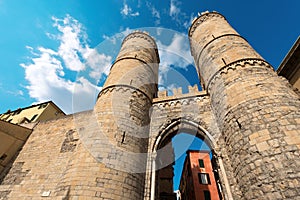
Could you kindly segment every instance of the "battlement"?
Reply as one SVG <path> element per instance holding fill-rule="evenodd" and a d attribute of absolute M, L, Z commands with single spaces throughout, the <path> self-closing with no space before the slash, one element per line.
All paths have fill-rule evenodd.
<path fill-rule="evenodd" d="M 153 99 L 153 103 L 175 99 L 179 99 L 188 98 L 199 96 L 206 96 L 207 94 L 207 92 L 205 91 L 199 91 L 198 86 L 196 85 L 192 86 L 188 86 L 188 93 L 183 94 L 182 92 L 182 88 L 181 87 L 172 89 L 173 95 L 169 95 L 167 90 L 158 91 L 158 97 Z"/>

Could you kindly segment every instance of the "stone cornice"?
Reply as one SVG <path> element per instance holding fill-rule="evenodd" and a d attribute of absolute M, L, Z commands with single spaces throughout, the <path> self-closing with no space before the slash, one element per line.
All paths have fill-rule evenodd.
<path fill-rule="evenodd" d="M 151 99 L 146 93 L 139 89 L 135 87 L 129 85 L 121 84 L 117 84 L 115 85 L 111 85 L 106 87 L 102 89 L 98 95 L 97 99 L 98 99 L 104 94 L 108 92 L 111 92 L 115 90 L 124 90 L 122 91 L 132 90 L 136 91 L 142 94 L 148 99 L 149 103 L 152 103 L 152 100 Z"/>
<path fill-rule="evenodd" d="M 273 67 L 266 61 L 262 59 L 254 58 L 247 58 L 243 59 L 240 59 L 226 65 L 221 68 L 211 76 L 207 83 L 207 88 L 209 93 L 212 84 L 218 79 L 222 77 L 220 76 L 225 73 L 226 74 L 227 74 L 229 69 L 234 70 L 235 70 L 240 67 L 244 67 L 248 65 L 251 66 L 255 66 L 253 65 L 257 64 L 260 66 L 264 66 L 268 68 L 273 71 L 274 71 Z"/>

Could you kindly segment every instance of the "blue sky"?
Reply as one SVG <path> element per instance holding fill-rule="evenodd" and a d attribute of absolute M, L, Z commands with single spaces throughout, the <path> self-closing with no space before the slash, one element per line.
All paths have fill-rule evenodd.
<path fill-rule="evenodd" d="M 224 15 L 232 26 L 276 69 L 300 34 L 299 17 L 300 1 L 296 0 L 277 1 L 271 0 L 254 0 L 250 1 L 232 0 L 180 0 L 166 0 L 162 1 L 136 0 L 75 0 L 71 1 L 63 0 L 0 0 L 0 53 L 1 57 L 0 70 L 0 94 L 1 98 L 0 109 L 1 113 L 6 111 L 28 106 L 34 103 L 51 100 L 67 113 L 71 113 L 94 108 L 95 98 L 102 86 L 111 65 L 120 47 L 120 42 L 125 35 L 135 29 L 146 30 L 157 39 L 161 61 L 159 81 L 160 89 L 169 89 L 181 86 L 185 92 L 189 84 L 198 84 L 197 77 L 189 51 L 187 39 L 187 32 L 192 20 L 199 12 L 215 10 Z"/>
<path fill-rule="evenodd" d="M 37 102 L 52 100 L 67 113 L 71 113 L 92 108 L 95 100 L 95 94 L 100 90 L 109 68 L 110 64 L 114 59 L 115 54 L 105 54 L 108 44 L 104 46 L 105 41 L 113 39 L 116 34 L 124 33 L 118 36 L 120 40 L 133 29 L 143 29 L 143 27 L 165 28 L 176 32 L 178 37 L 171 37 L 160 38 L 159 48 L 166 50 L 177 48 L 182 48 L 181 55 L 187 59 L 186 63 L 180 63 L 178 58 L 168 60 L 169 56 L 160 55 L 162 60 L 160 81 L 163 89 L 181 86 L 169 72 L 172 71 L 184 77 L 188 84 L 194 84 L 198 82 L 193 66 L 193 62 L 189 56 L 189 48 L 185 37 L 191 21 L 199 12 L 216 10 L 224 15 L 235 29 L 248 40 L 251 45 L 269 62 L 270 62 L 276 69 L 300 33 L 299 18 L 298 14 L 300 6 L 300 2 L 296 0 L 279 1 L 267 0 L 242 1 L 236 0 L 203 0 L 193 1 L 167 0 L 163 1 L 119 0 L 86 1 L 80 0 L 69 1 L 63 0 L 28 0 L 24 1 L 12 0 L 0 0 L 0 52 L 2 56 L 0 80 L 0 93 L 1 97 L 0 112 L 4 112 L 9 109 L 13 110 L 19 107 L 24 107 Z M 88 61 L 88 56 L 94 54 L 97 47 L 105 52 L 99 61 Z M 87 75 L 83 78 L 79 76 L 87 68 L 95 76 L 99 76 L 101 80 L 92 80 Z M 77 106 L 72 104 L 74 97 L 85 95 L 87 100 Z M 85 66 L 87 62 L 94 62 L 94 66 L 90 67 Z M 114 52 L 119 51 L 118 43 L 114 45 Z M 186 82 L 183 82 L 183 90 L 186 91 Z M 102 66 L 101 69 L 95 69 L 97 64 Z"/>
<path fill-rule="evenodd" d="M 186 151 L 189 150 L 205 150 L 210 151 L 210 149 L 208 145 L 200 139 L 192 135 L 185 133 L 180 133 L 173 137 L 172 142 L 172 143 L 174 147 L 175 159 L 174 172 L 173 185 L 173 189 L 176 190 L 179 188 L 180 180 L 182 172 L 183 164 L 185 160 L 186 156 Z"/>

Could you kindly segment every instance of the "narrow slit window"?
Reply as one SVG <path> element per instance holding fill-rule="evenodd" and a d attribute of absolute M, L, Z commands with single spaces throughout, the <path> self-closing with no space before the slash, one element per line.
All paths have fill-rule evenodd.
<path fill-rule="evenodd" d="M 199 159 L 198 162 L 199 160 L 199 166 L 200 168 L 204 168 L 205 166 L 204 167 L 204 163 L 203 159 Z"/>
<path fill-rule="evenodd" d="M 31 120 L 31 122 L 35 120 L 38 115 L 39 114 L 35 114 L 31 119 L 30 122 Z"/>
<path fill-rule="evenodd" d="M 206 190 L 202 191 L 204 192 L 204 200 L 211 200 L 210 191 Z"/>

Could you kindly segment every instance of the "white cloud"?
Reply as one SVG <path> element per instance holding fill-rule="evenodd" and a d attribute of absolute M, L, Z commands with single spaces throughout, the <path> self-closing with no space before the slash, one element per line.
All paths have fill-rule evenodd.
<path fill-rule="evenodd" d="M 161 19 L 159 11 L 152 5 L 151 4 L 151 3 L 147 1 L 146 4 L 148 8 L 151 12 L 152 16 L 157 20 L 155 20 L 155 24 L 158 25 L 160 24 L 160 19 Z"/>
<path fill-rule="evenodd" d="M 27 48 L 28 50 L 32 50 L 34 49 L 30 46 L 26 45 L 25 48 Z"/>
<path fill-rule="evenodd" d="M 193 59 L 190 53 L 187 36 L 183 35 L 184 34 L 175 33 L 172 38 L 172 40 L 169 45 L 164 44 L 160 41 L 157 41 L 158 49 L 160 57 L 159 76 L 158 85 L 159 83 L 159 90 L 166 89 L 170 91 L 170 90 L 174 88 L 179 85 L 172 84 L 170 85 L 168 81 L 167 82 L 169 72 L 173 74 L 171 75 L 176 76 L 176 77 L 179 82 L 186 82 L 185 78 L 175 70 L 171 67 L 172 65 L 177 67 L 178 68 L 185 68 L 189 65 L 193 63 Z"/>
<path fill-rule="evenodd" d="M 54 22 L 53 27 L 59 31 L 58 35 L 48 33 L 47 35 L 51 35 L 51 38 L 56 40 L 60 43 L 57 50 L 44 47 L 39 47 L 35 49 L 29 46 L 26 46 L 33 56 L 30 60 L 29 64 L 22 63 L 20 64 L 25 70 L 25 79 L 29 82 L 26 87 L 29 91 L 30 97 L 35 99 L 40 102 L 52 100 L 67 113 L 71 113 L 89 109 L 91 109 L 95 102 L 95 98 L 101 88 L 95 85 L 102 75 L 107 75 L 112 59 L 110 56 L 98 53 L 96 49 L 90 48 L 87 42 L 87 35 L 82 25 L 75 19 L 68 15 L 65 18 L 61 19 L 54 17 L 52 18 Z M 77 77 L 72 76 L 67 70 L 70 70 L 76 73 Z"/>
<path fill-rule="evenodd" d="M 127 16 L 129 14 L 129 10 L 131 10 L 131 8 L 129 8 L 129 7 L 124 1 L 124 5 L 122 6 L 124 6 L 121 10 L 121 14 Z"/>
<path fill-rule="evenodd" d="M 131 29 L 128 27 L 127 27 L 124 29 L 119 30 L 123 32 L 121 33 L 123 37 L 127 36 L 128 34 L 132 33 L 133 29 Z"/>
<path fill-rule="evenodd" d="M 170 10 L 169 15 L 172 16 L 177 16 L 180 12 L 180 8 L 178 6 L 178 2 L 175 0 L 171 0 L 170 3 Z"/>
<path fill-rule="evenodd" d="M 132 13 L 131 16 L 139 16 L 139 12 L 134 12 L 136 13 Z"/>
<path fill-rule="evenodd" d="M 184 27 L 182 28 L 186 29 L 190 26 L 193 19 L 193 13 L 190 15 L 184 12 L 181 8 L 181 4 L 183 3 L 178 0 L 171 0 L 170 2 L 169 15 L 172 19 L 173 20 L 175 21 L 177 26 L 180 27 Z"/>
<path fill-rule="evenodd" d="M 123 4 L 123 8 L 121 10 L 121 14 L 124 16 L 139 16 L 139 12 L 133 12 L 131 7 L 129 7 L 129 6 L 126 2 L 125 0 L 124 0 Z"/>
<path fill-rule="evenodd" d="M 7 93 L 15 96 L 23 96 L 24 94 L 22 90 L 12 91 L 8 91 L 6 90 Z"/>
<path fill-rule="evenodd" d="M 67 68 L 74 71 L 79 71 L 85 69 L 85 65 L 82 62 L 81 56 L 83 56 L 86 52 L 85 53 L 86 39 L 86 35 L 82 30 L 82 26 L 78 21 L 71 17 L 72 16 L 67 15 L 64 19 L 60 19 L 53 17 L 51 18 L 55 21 L 54 26 L 55 27 L 62 33 L 58 38 L 61 42 L 60 46 L 59 47 L 58 53 L 63 59 Z M 80 40 L 82 37 L 83 41 L 83 45 Z"/>
<path fill-rule="evenodd" d="M 92 69 L 89 75 L 92 78 L 97 79 L 103 74 L 107 75 L 109 72 L 110 67 L 111 65 L 112 57 L 104 54 L 100 54 L 94 49 L 88 48 L 88 55 L 90 55 L 86 58 L 86 62 L 91 69 Z"/>
<path fill-rule="evenodd" d="M 110 37 L 106 35 L 101 36 L 103 37 L 103 39 L 111 41 L 113 45 L 114 44 L 115 45 L 117 41 L 115 37 Z"/>
<path fill-rule="evenodd" d="M 185 21 L 183 24 L 183 25 L 185 28 L 189 28 L 190 27 L 192 23 L 195 18 L 194 14 L 193 12 L 190 16 L 189 20 Z"/>
<path fill-rule="evenodd" d="M 174 65 L 181 68 L 185 68 L 188 65 L 193 63 L 193 59 L 190 53 L 190 49 L 188 43 L 188 38 L 184 35 L 177 33 L 176 32 L 173 36 L 171 43 L 167 45 L 163 44 L 161 41 L 157 41 L 157 44 L 159 49 L 159 53 L 161 60 L 161 64 Z"/>
<path fill-rule="evenodd" d="M 39 55 L 34 52 L 34 48 L 30 46 L 27 45 L 27 46 L 24 47 L 29 50 L 32 55 L 37 56 Z"/>
<path fill-rule="evenodd" d="M 117 46 L 116 50 L 119 52 L 120 49 L 119 48 L 122 42 L 124 38 L 125 37 L 134 31 L 135 30 L 128 27 L 126 27 L 120 26 L 119 31 L 121 31 L 117 34 L 110 36 L 104 35 L 101 37 L 105 40 L 102 43 L 104 46 L 108 44 L 113 46 L 113 47 Z"/>

